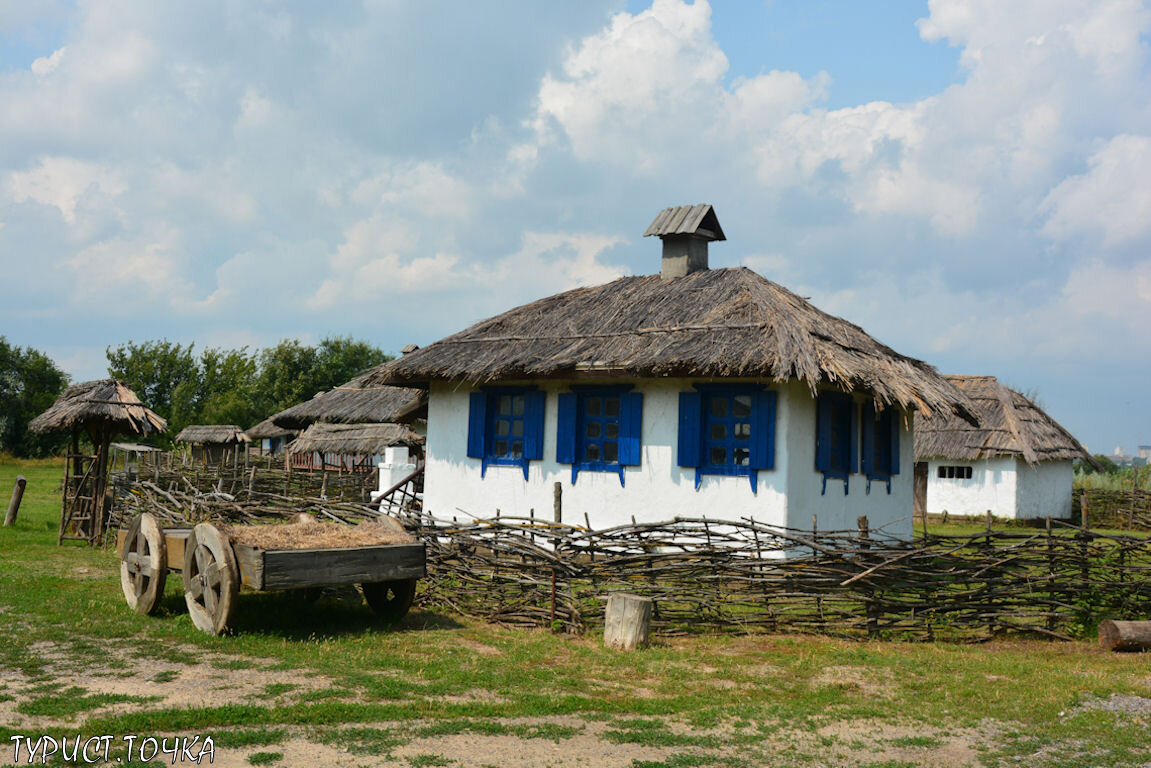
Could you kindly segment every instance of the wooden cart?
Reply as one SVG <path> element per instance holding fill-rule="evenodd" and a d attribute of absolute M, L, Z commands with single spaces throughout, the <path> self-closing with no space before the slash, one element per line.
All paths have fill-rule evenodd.
<path fill-rule="evenodd" d="M 241 585 L 257 590 L 305 589 L 358 583 L 367 602 L 378 615 L 392 621 L 402 618 L 411 606 L 417 579 L 425 575 L 425 547 L 422 543 L 310 549 L 267 549 L 231 542 L 226 535 L 210 523 L 201 523 L 192 528 L 162 528 L 153 515 L 144 512 L 118 533 L 117 541 L 121 564 L 121 584 L 128 605 L 141 614 L 153 614 L 163 596 L 168 570 L 181 572 L 187 608 L 196 627 L 215 636 L 227 630 Z"/>

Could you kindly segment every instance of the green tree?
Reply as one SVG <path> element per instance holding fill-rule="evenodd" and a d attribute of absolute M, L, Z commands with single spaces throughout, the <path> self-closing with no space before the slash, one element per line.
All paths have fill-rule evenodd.
<path fill-rule="evenodd" d="M 194 354 L 194 343 L 186 346 L 165 341 L 149 341 L 139 344 L 130 341 L 115 348 L 106 348 L 109 375 L 125 382 L 144 404 L 169 422 L 169 434 L 173 435 L 194 421 L 199 412 L 200 384 L 200 368 Z"/>
<path fill-rule="evenodd" d="M 263 418 L 264 403 L 257 390 L 259 367 L 258 358 L 244 347 L 238 350 L 206 349 L 200 357 L 201 381 L 199 411 L 203 423 L 218 424 L 235 424 L 243 428 L 250 426 Z"/>
<path fill-rule="evenodd" d="M 39 435 L 28 432 L 27 426 L 31 420 L 51 406 L 69 382 L 69 377 L 48 357 L 35 349 L 10 346 L 5 337 L 0 336 L 0 449 L 21 457 L 38 457 L 53 454 L 66 440 L 67 436 L 57 434 Z"/>

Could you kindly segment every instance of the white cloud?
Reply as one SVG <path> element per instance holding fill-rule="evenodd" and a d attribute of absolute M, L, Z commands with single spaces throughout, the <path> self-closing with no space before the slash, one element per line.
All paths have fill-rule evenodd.
<path fill-rule="evenodd" d="M 67 51 L 67 45 L 55 51 L 49 57 L 41 57 L 34 60 L 30 66 L 31 71 L 35 74 L 42 77 L 52 73 L 59 67 L 61 62 Z"/>
<path fill-rule="evenodd" d="M 72 223 L 76 222 L 76 207 L 81 198 L 86 195 L 101 195 L 113 198 L 127 191 L 127 186 L 120 173 L 110 167 L 69 157 L 44 157 L 37 166 L 27 171 L 19 171 L 9 174 L 6 185 L 10 199 L 16 202 L 29 200 L 58 208 L 66 222 Z"/>

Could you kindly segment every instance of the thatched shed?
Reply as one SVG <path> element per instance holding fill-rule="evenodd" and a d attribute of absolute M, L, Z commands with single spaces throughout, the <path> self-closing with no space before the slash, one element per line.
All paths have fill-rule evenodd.
<path fill-rule="evenodd" d="M 371 471 L 382 459 L 387 449 L 399 446 L 409 447 L 419 454 L 425 438 L 406 425 L 390 423 L 372 424 L 345 424 L 315 423 L 302 432 L 286 449 L 293 458 L 292 466 L 304 466 L 295 457 L 306 458 L 309 468 L 335 468 L 348 471 Z"/>
<path fill-rule="evenodd" d="M 237 425 L 188 425 L 175 436 L 175 442 L 189 444 L 192 460 L 208 466 L 214 466 L 237 462 L 240 446 L 249 442 L 248 436 Z"/>
<path fill-rule="evenodd" d="M 111 440 L 117 433 L 143 437 L 167 430 L 167 422 L 145 406 L 125 383 L 114 379 L 104 379 L 77 384 L 68 388 L 50 408 L 29 423 L 29 429 L 39 433 L 54 431 L 72 431 L 71 449 L 66 462 L 58 543 L 68 539 L 80 540 L 96 543 L 102 536 L 106 519 L 106 494 Z M 92 443 L 94 454 L 89 457 L 80 453 L 80 433 L 83 429 Z"/>
<path fill-rule="evenodd" d="M 429 388 L 426 506 L 430 511 L 462 509 L 475 513 L 549 507 L 554 481 L 566 478 L 564 508 L 596 515 L 602 525 L 679 515 L 748 516 L 772 524 L 809 528 L 816 514 L 821 528 L 854 528 L 858 515 L 867 514 L 873 527 L 890 522 L 910 534 L 913 413 L 947 413 L 973 419 L 967 397 L 922 361 L 898 353 L 847 321 L 823 312 L 795 293 L 745 268 L 709 269 L 707 245 L 727 239 L 711 205 L 694 205 L 661 210 L 646 232 L 662 239 L 661 274 L 620 278 L 610 283 L 567 291 L 512 309 L 385 364 L 364 378 L 366 383 Z"/>
<path fill-rule="evenodd" d="M 369 382 L 376 368 L 342 385 L 316 395 L 308 401 L 293 406 L 270 417 L 277 426 L 290 429 L 301 430 L 316 422 L 343 423 L 410 423 L 426 415 L 426 390 L 378 384 Z"/>
<path fill-rule="evenodd" d="M 276 425 L 271 417 L 258 423 L 244 431 L 249 440 L 258 447 L 258 452 L 262 455 L 276 456 L 282 453 L 286 445 L 297 436 L 298 430 L 289 429 Z"/>
<path fill-rule="evenodd" d="M 1026 396 L 1009 388 L 991 376 L 948 375 L 944 378 L 969 397 L 978 417 L 977 426 L 950 414 L 940 413 L 922 416 L 917 423 L 915 437 L 917 507 L 932 515 L 947 511 L 951 514 L 981 515 L 988 511 L 1006 518 L 1051 517 L 1064 518 L 1071 515 L 1072 462 L 1079 459 L 1095 463 L 1085 449 L 1068 431 Z"/>

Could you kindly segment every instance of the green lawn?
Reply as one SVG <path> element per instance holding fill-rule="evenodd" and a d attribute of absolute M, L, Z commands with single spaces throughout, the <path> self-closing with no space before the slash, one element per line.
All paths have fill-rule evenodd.
<path fill-rule="evenodd" d="M 115 553 L 76 545 L 57 547 L 60 463 L 0 464 L 0 497 L 6 503 L 17 473 L 30 480 L 16 527 L 0 529 L 0 750 L 0 764 L 12 759 L 11 737 L 41 733 L 212 735 L 219 765 L 301 765 L 307 758 L 333 765 L 505 765 L 500 755 L 538 755 L 531 765 L 697 766 L 818 765 L 902 766 L 925 765 L 1132 766 L 1151 762 L 1147 733 L 1151 678 L 1147 655 L 1104 654 L 1094 643 L 999 642 L 977 645 L 860 642 L 778 635 L 665 637 L 643 652 L 621 653 L 605 651 L 596 638 L 500 628 L 443 613 L 413 612 L 397 627 L 382 626 L 352 592 L 326 596 L 313 606 L 291 594 L 242 594 L 233 636 L 209 637 L 194 629 L 184 609 L 179 579 L 171 577 L 159 616 L 138 617 L 123 603 Z"/>

